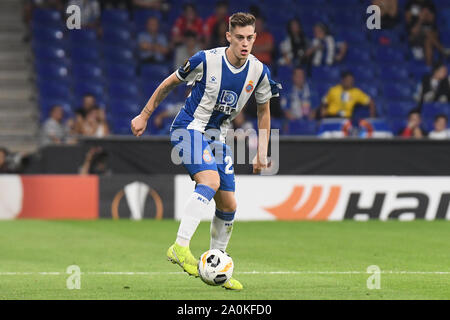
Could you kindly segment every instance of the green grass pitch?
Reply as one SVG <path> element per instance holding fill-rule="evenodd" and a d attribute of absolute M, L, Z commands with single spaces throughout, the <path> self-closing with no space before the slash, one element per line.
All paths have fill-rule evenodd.
<path fill-rule="evenodd" d="M 186 276 L 179 267 L 168 262 L 165 256 L 167 248 L 173 243 L 179 222 L 166 220 L 161 221 L 149 220 L 136 222 L 123 220 L 75 221 L 51 221 L 17 220 L 0 222 L 0 299 L 237 299 L 450 299 L 450 221 L 383 222 L 379 221 L 359 222 L 352 221 L 336 222 L 236 222 L 228 250 L 235 262 L 235 277 L 246 286 L 242 292 L 233 292 L 205 285 L 200 279 Z M 209 247 L 209 223 L 201 223 L 191 243 L 192 252 L 198 256 Z M 70 265 L 78 265 L 82 271 L 80 291 L 66 289 L 66 268 Z M 371 265 L 378 265 L 381 270 L 380 281 L 381 289 L 367 289 L 367 267 Z"/>

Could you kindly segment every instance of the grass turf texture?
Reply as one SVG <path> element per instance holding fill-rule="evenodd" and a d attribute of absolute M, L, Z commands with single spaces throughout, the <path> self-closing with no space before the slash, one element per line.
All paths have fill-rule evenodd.
<path fill-rule="evenodd" d="M 178 273 L 181 269 L 167 261 L 165 255 L 167 248 L 173 243 L 179 222 L 149 220 L 137 222 L 123 220 L 75 221 L 49 221 L 17 220 L 0 222 L 0 299 L 244 299 L 450 299 L 450 274 L 381 274 L 381 290 L 368 290 L 366 284 L 369 275 L 365 273 L 368 265 L 378 265 L 382 271 L 439 271 L 450 272 L 450 221 L 382 222 L 378 221 L 360 222 L 351 221 L 339 222 L 236 222 L 228 250 L 235 262 L 235 277 L 243 283 L 246 288 L 241 292 L 227 291 L 220 287 L 207 286 L 198 278 L 189 277 L 184 273 Z M 198 256 L 209 247 L 209 223 L 201 223 L 190 246 L 194 255 Z M 66 285 L 66 267 L 75 264 L 81 267 L 81 290 L 67 290 Z M 284 274 L 248 274 L 249 271 L 361 271 L 359 274 L 314 273 Z M 90 274 L 90 272 L 155 272 L 155 274 L 133 275 Z M 60 272 L 56 275 L 42 275 L 37 272 Z M 18 274 L 4 275 L 5 271 Z M 33 272 L 29 276 L 22 272 Z"/>

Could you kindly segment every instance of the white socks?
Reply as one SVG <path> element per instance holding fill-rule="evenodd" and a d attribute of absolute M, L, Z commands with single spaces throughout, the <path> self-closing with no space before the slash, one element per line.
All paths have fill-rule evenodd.
<path fill-rule="evenodd" d="M 235 212 L 223 212 L 216 208 L 216 213 L 212 220 L 210 230 L 211 234 L 210 249 L 218 249 L 226 251 L 227 246 L 230 239 L 233 227 L 234 216 Z"/>
<path fill-rule="evenodd" d="M 176 243 L 181 246 L 189 246 L 190 241 L 198 226 L 201 218 L 203 214 L 207 208 L 208 204 L 215 194 L 215 190 L 206 185 L 198 184 L 194 192 L 186 204 L 178 231 L 177 236 Z"/>

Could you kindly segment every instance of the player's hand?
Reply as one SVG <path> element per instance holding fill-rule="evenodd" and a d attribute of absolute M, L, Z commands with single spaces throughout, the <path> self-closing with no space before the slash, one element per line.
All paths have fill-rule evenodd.
<path fill-rule="evenodd" d="M 253 164 L 253 173 L 257 174 L 261 173 L 261 170 L 270 167 L 270 163 L 267 158 L 267 156 L 262 156 L 256 155 L 253 160 L 252 162 Z"/>
<path fill-rule="evenodd" d="M 147 121 L 141 113 L 140 115 L 136 116 L 131 122 L 131 129 L 134 135 L 138 137 L 142 135 L 143 134 L 145 130 L 147 125 Z"/>

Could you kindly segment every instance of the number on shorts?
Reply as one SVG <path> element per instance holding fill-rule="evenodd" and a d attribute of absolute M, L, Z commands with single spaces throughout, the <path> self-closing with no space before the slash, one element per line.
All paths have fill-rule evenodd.
<path fill-rule="evenodd" d="M 233 164 L 231 156 L 226 156 L 224 159 L 226 163 L 225 172 L 227 174 L 232 174 L 234 172 L 232 168 L 231 168 Z"/>

